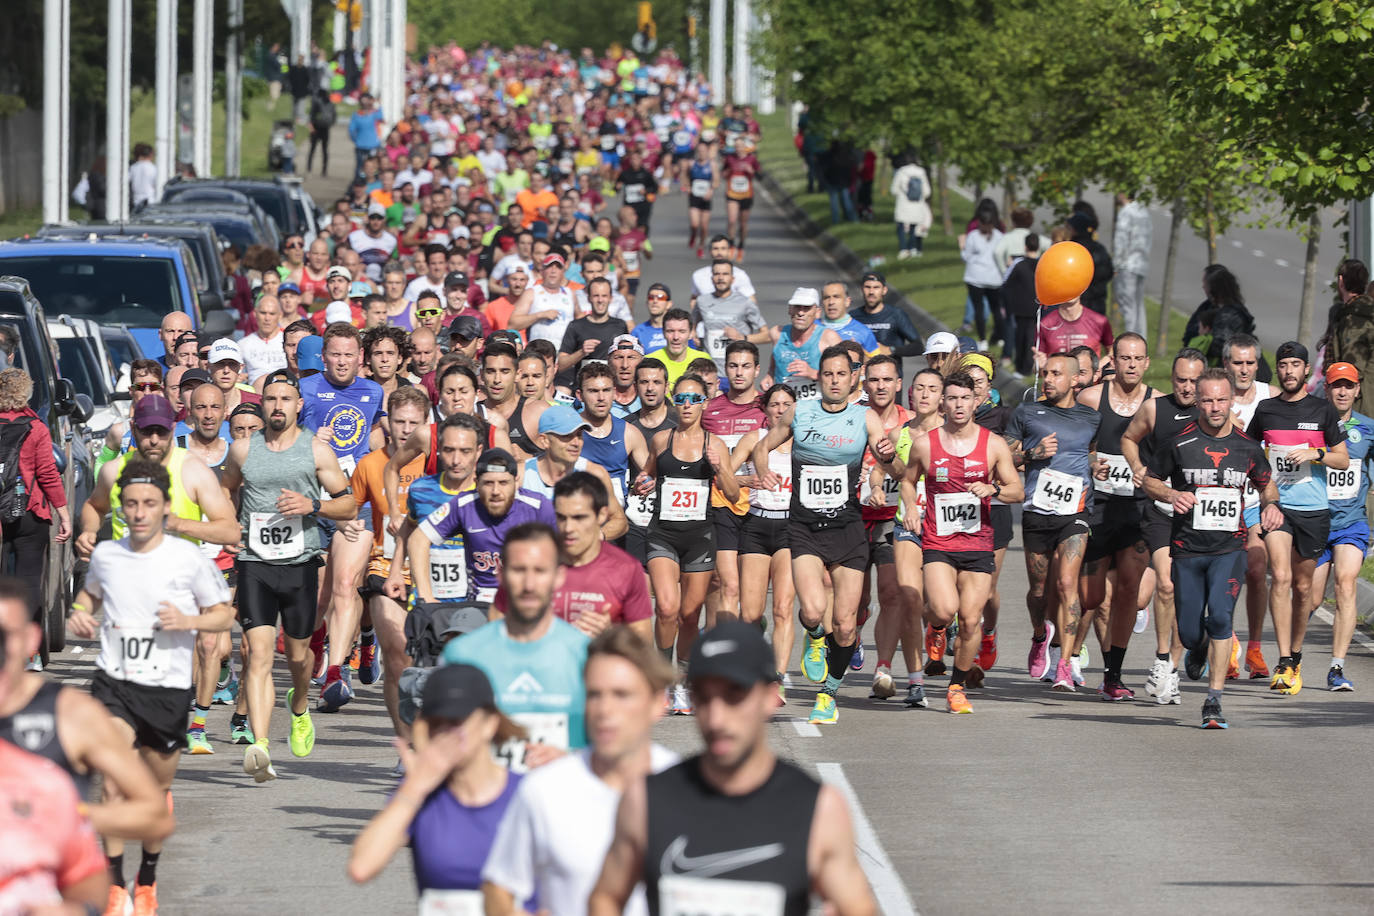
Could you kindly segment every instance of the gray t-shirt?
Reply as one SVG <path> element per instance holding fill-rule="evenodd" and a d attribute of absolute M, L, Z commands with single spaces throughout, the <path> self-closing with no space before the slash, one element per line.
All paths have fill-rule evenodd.
<path fill-rule="evenodd" d="M 692 313 L 697 335 L 703 347 L 716 363 L 719 371 L 723 373 L 725 366 L 725 350 L 731 340 L 723 335 L 725 328 L 732 327 L 744 335 L 753 333 L 765 327 L 765 322 L 758 305 L 746 296 L 734 291 L 724 298 L 717 298 L 713 290 L 710 294 L 699 297 Z"/>

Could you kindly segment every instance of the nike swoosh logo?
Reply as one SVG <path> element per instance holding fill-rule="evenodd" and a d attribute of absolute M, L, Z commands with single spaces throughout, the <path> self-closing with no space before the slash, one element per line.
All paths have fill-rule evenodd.
<path fill-rule="evenodd" d="M 1174 415 L 1174 420 L 1184 420 L 1191 419 L 1190 415 Z"/>
<path fill-rule="evenodd" d="M 688 842 L 686 835 L 679 835 L 665 850 L 661 860 L 661 872 L 666 875 L 678 874 L 711 877 L 760 863 L 781 856 L 784 850 L 783 843 L 775 843 L 693 857 L 685 855 Z"/>
<path fill-rule="evenodd" d="M 488 530 L 487 528 L 470 528 L 467 533 L 473 534 L 480 533 L 484 532 Z"/>
<path fill-rule="evenodd" d="M 609 439 L 609 444 L 613 446 L 621 444 L 622 440 Z"/>

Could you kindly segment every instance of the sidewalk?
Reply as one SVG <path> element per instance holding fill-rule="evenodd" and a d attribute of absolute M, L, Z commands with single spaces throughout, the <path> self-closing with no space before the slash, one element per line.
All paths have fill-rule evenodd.
<path fill-rule="evenodd" d="M 309 147 L 309 137 L 308 128 L 301 128 L 299 132 L 304 138 L 297 146 L 298 151 L 296 159 L 297 173 L 302 179 L 303 186 L 326 213 L 330 213 L 334 202 L 341 197 L 346 196 L 353 171 L 355 158 L 353 145 L 348 135 L 348 121 L 354 109 L 338 105 L 338 118 L 331 131 L 327 166 L 328 177 L 320 176 L 320 165 L 318 153 L 313 170 L 307 173 L 305 168 Z"/>

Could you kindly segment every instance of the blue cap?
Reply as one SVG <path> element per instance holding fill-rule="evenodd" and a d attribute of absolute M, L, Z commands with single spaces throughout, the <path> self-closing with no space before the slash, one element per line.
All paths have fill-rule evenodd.
<path fill-rule="evenodd" d="M 278 293 L 290 292 L 299 295 L 301 291 L 298 285 L 293 282 L 284 282 L 286 283 L 281 283 L 278 289 Z"/>
<path fill-rule="evenodd" d="M 372 289 L 367 283 L 360 281 L 353 281 L 350 286 L 348 295 L 350 299 L 355 298 L 363 298 L 372 294 Z"/>
<path fill-rule="evenodd" d="M 584 420 L 580 414 L 567 405 L 556 404 L 546 409 L 541 415 L 538 424 L 538 430 L 539 434 L 552 433 L 559 435 L 568 435 L 579 430 L 585 430 L 590 429 L 590 425 Z"/>
<path fill-rule="evenodd" d="M 979 352 L 979 347 L 977 342 L 974 338 L 967 336 L 958 336 L 959 352 L 963 354 L 975 353 Z"/>
<path fill-rule="evenodd" d="M 320 336 L 312 334 L 302 338 L 297 345 L 297 362 L 298 370 L 302 372 L 312 370 L 323 372 L 325 368 L 322 358 L 323 340 Z"/>

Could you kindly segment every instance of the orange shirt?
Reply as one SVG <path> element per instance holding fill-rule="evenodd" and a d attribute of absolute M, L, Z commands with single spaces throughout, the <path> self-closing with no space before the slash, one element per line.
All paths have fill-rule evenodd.
<path fill-rule="evenodd" d="M 507 330 L 509 326 L 509 320 L 516 303 L 508 297 L 503 296 L 486 304 L 483 309 L 485 315 L 493 330 Z M 524 332 L 518 332 L 521 340 L 525 340 Z"/>
<path fill-rule="evenodd" d="M 542 219 L 541 211 L 558 204 L 559 200 L 555 193 L 547 189 L 541 192 L 535 192 L 527 188 L 518 193 L 515 202 L 521 206 L 523 211 L 523 227 L 528 228 L 538 219 Z"/>
<path fill-rule="evenodd" d="M 384 449 L 368 453 L 357 463 L 352 479 L 352 487 L 357 504 L 370 503 L 373 527 L 374 541 L 368 572 L 373 575 L 386 576 L 390 573 L 390 562 L 395 550 L 394 538 L 385 530 L 388 519 L 388 506 L 383 483 L 383 472 L 389 457 Z M 399 496 L 404 499 L 412 482 L 425 474 L 425 456 L 421 455 L 401 469 Z"/>

